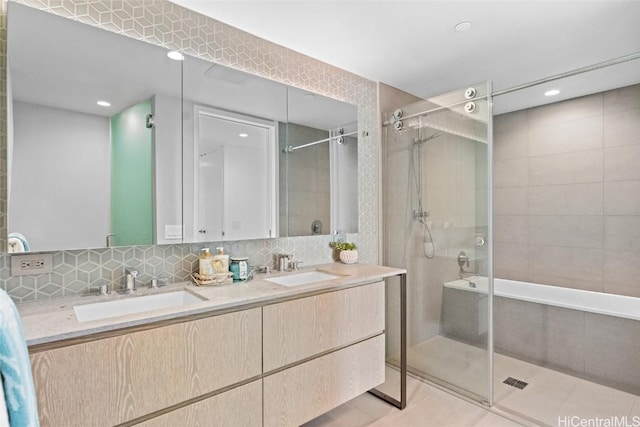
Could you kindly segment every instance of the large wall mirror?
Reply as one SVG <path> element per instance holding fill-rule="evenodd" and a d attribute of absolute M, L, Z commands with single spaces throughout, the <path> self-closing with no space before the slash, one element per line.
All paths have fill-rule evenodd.
<path fill-rule="evenodd" d="M 8 227 L 10 252 L 80 249 L 119 246 L 254 239 L 319 234 L 357 232 L 357 107 L 190 56 L 173 61 L 165 49 L 9 1 L 8 6 Z"/>
<path fill-rule="evenodd" d="M 291 236 L 356 233 L 358 230 L 357 182 L 357 112 L 355 106 L 295 88 L 288 88 L 288 117 L 285 135 L 280 136 L 280 180 L 281 190 L 285 196 L 281 199 L 280 220 L 281 234 Z"/>
<path fill-rule="evenodd" d="M 156 163 L 172 156 L 165 148 L 180 154 L 181 110 L 165 108 L 166 100 L 181 100 L 181 62 L 170 60 L 165 49 L 9 1 L 8 6 L 8 211 L 9 251 L 42 251 L 104 247 L 110 245 L 149 245 L 158 241 L 154 228 L 155 204 L 178 205 L 172 212 L 162 211 L 163 223 L 182 224 L 180 183 L 163 182 L 163 174 L 169 174 L 172 181 L 177 177 L 170 170 L 158 168 Z M 147 116 L 152 116 L 159 125 L 153 128 Z M 159 185 L 164 191 L 153 192 Z"/>

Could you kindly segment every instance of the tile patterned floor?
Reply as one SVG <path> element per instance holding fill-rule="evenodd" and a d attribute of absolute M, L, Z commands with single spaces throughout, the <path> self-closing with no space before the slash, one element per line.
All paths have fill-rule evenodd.
<path fill-rule="evenodd" d="M 366 393 L 323 415 L 305 424 L 304 427 L 362 427 L 366 426 L 377 427 L 442 426 L 455 426 L 509 427 L 521 425 L 491 412 L 487 409 L 466 401 L 409 376 L 407 386 L 408 405 L 404 410 L 400 411 L 370 394 Z M 395 371 L 389 369 L 387 379 L 396 377 Z M 395 383 L 392 379 L 386 383 Z M 396 384 L 386 384 L 392 387 Z"/>
<path fill-rule="evenodd" d="M 369 394 L 362 395 L 304 425 L 304 427 L 348 427 L 371 426 L 381 427 L 436 426 L 451 427 L 464 426 L 516 426 L 521 425 L 568 426 L 569 417 L 575 417 L 572 423 L 597 419 L 623 420 L 629 425 L 640 425 L 640 396 L 624 392 L 502 355 L 496 353 L 494 361 L 495 380 L 494 385 L 495 407 L 491 410 L 474 404 L 411 377 L 408 380 L 408 404 L 406 410 L 400 411 Z M 432 372 L 442 371 L 453 378 L 455 372 L 465 368 L 469 369 L 469 360 L 473 360 L 474 353 L 483 351 L 471 346 L 461 347 L 460 343 L 441 337 L 436 337 L 437 345 L 433 342 L 414 347 L 410 351 L 410 362 L 414 362 L 422 351 L 428 361 L 420 368 Z M 509 376 L 524 380 L 530 384 L 523 390 L 503 384 L 502 380 Z M 386 387 L 390 390 L 397 390 L 398 372 L 388 367 Z M 484 377 L 480 375 L 470 375 L 464 380 L 482 381 Z M 520 419 L 520 424 L 499 414 Z M 470 384 L 471 388 L 481 389 L 481 384 Z M 439 367 L 435 361 L 442 361 L 443 365 Z"/>
<path fill-rule="evenodd" d="M 640 396 L 628 393 L 515 359 L 497 354 L 495 360 L 496 378 L 501 379 L 508 374 L 529 383 L 525 390 L 519 390 L 496 381 L 494 394 L 497 408 L 537 420 L 540 424 L 554 426 L 569 425 L 565 420 L 575 416 L 581 419 L 623 419 L 627 416 L 626 425 L 640 425 Z"/>

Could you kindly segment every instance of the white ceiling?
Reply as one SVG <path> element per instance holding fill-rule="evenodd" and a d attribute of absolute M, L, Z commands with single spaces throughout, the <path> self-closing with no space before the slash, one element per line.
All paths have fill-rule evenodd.
<path fill-rule="evenodd" d="M 340 1 L 236 1 L 173 0 L 174 2 L 266 39 L 373 80 L 383 82 L 425 98 L 464 87 L 485 80 L 492 80 L 496 91 L 559 73 L 640 51 L 640 1 L 409 1 L 405 0 L 375 1 L 360 0 Z M 629 64 L 598 72 L 597 76 L 586 76 L 545 86 L 496 100 L 496 110 L 507 111 L 551 101 L 540 94 L 548 87 L 558 87 L 563 92 L 552 101 L 640 82 L 640 60 Z M 473 27 L 465 32 L 454 32 L 454 25 L 462 21 L 472 21 Z"/>

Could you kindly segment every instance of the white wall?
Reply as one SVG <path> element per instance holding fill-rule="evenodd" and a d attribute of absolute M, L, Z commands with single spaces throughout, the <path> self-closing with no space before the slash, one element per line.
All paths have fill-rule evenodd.
<path fill-rule="evenodd" d="M 202 239 L 195 231 L 196 226 L 194 222 L 195 214 L 195 195 L 196 189 L 195 182 L 196 178 L 194 174 L 196 169 L 194 161 L 195 157 L 194 144 L 194 105 L 192 101 L 188 100 L 184 100 L 183 107 L 183 127 L 182 131 L 183 135 L 182 148 L 183 152 L 182 156 L 182 172 L 183 180 L 182 187 L 183 191 L 182 196 L 182 205 L 184 228 L 184 242 L 197 242 Z"/>
<path fill-rule="evenodd" d="M 270 183 L 267 178 L 269 173 L 267 160 L 269 156 L 268 149 L 268 132 L 263 130 L 263 144 L 259 145 L 245 146 L 230 144 L 225 144 L 224 191 L 224 221 L 225 239 L 232 240 L 263 238 L 269 238 L 269 232 L 271 228 L 271 217 Z"/>
<path fill-rule="evenodd" d="M 43 251 L 64 248 L 83 248 L 104 247 L 109 228 L 110 123 L 107 117 L 95 116 L 14 101 L 13 110 L 13 130 L 14 138 L 11 188 L 11 201 L 8 211 L 8 232 L 18 232 L 24 234 L 28 240 L 32 251 Z"/>
<path fill-rule="evenodd" d="M 13 91 L 12 86 L 10 61 L 7 57 L 6 77 L 7 75 L 6 86 L 6 97 L 7 119 L 8 126 L 6 126 L 7 138 L 7 204 L 10 204 L 11 194 L 12 170 L 14 137 L 13 126 Z"/>
<path fill-rule="evenodd" d="M 358 174 L 357 161 L 358 157 L 357 138 L 353 137 L 345 137 L 345 144 L 339 144 L 335 141 L 330 141 L 332 152 L 331 160 L 332 176 L 331 182 L 332 212 L 332 219 L 331 230 L 339 230 L 339 234 L 352 233 L 358 233 Z"/>
<path fill-rule="evenodd" d="M 182 220 L 182 121 L 182 110 L 181 100 L 161 95 L 156 95 L 153 100 L 154 128 L 154 220 L 156 244 L 182 243 L 182 239 L 167 239 L 165 235 L 165 225 L 182 226 Z"/>

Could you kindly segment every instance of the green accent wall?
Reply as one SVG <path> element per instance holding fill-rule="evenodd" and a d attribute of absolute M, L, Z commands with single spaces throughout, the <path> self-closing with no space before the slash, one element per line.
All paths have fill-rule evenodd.
<path fill-rule="evenodd" d="M 153 171 L 152 130 L 146 127 L 146 116 L 152 113 L 152 104 L 150 99 L 125 109 L 111 118 L 111 231 L 114 235 L 112 239 L 112 246 L 153 245 L 153 192 L 152 175 Z"/>

